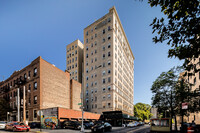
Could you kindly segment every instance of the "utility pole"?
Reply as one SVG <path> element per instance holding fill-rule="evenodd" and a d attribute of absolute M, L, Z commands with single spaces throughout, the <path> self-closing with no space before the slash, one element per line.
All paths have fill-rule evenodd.
<path fill-rule="evenodd" d="M 23 87 L 23 121 L 26 125 L 26 109 L 25 102 L 26 104 L 25 95 L 25 84 Z"/>
<path fill-rule="evenodd" d="M 20 101 L 19 92 L 19 88 L 17 88 L 17 114 L 18 112 L 17 117 L 17 121 L 20 121 Z"/>

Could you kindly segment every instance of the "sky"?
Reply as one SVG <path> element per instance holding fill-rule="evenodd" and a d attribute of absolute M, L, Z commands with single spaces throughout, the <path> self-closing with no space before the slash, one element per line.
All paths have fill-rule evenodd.
<path fill-rule="evenodd" d="M 137 0 L 0 0 L 0 81 L 7 79 L 14 71 L 22 69 L 28 65 L 39 56 L 64 71 L 66 68 L 66 46 L 77 39 L 83 40 L 83 29 L 109 12 L 109 9 L 113 6 L 115 6 L 122 24 L 135 58 L 134 65 L 134 104 L 140 102 L 148 104 L 151 104 L 151 99 L 152 95 L 150 88 L 155 80 L 163 71 L 167 71 L 174 66 L 181 65 L 183 62 L 173 58 L 167 58 L 169 46 L 165 42 L 161 44 L 154 44 L 152 41 L 153 35 L 150 25 L 154 17 L 162 17 L 161 9 L 158 7 L 151 8 L 146 0 L 141 1 Z"/>

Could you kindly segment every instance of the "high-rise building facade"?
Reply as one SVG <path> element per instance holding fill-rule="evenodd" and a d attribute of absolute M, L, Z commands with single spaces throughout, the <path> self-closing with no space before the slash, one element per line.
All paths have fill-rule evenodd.
<path fill-rule="evenodd" d="M 133 115 L 133 109 L 134 87 L 134 56 L 131 49 L 123 28 L 116 10 L 115 7 L 112 7 L 107 14 L 90 25 L 84 29 L 84 65 L 83 84 L 82 84 L 84 95 L 84 101 L 85 110 L 90 111 L 96 113 L 101 113 L 107 111 L 117 111 L 119 110 L 126 114 Z"/>
<path fill-rule="evenodd" d="M 66 70 L 70 72 L 70 78 L 75 80 L 81 83 L 82 83 L 82 71 L 83 55 L 83 49 L 84 47 L 80 40 L 75 40 L 75 41 L 69 44 L 69 46 L 68 44 L 66 48 L 67 54 L 66 52 L 67 65 L 66 63 L 67 68 Z"/>

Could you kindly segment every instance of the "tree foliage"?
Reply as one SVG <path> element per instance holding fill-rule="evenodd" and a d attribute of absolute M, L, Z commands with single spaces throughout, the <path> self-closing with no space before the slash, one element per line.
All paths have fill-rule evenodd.
<path fill-rule="evenodd" d="M 148 104 L 141 103 L 137 103 L 134 107 L 134 111 L 135 117 L 137 117 L 143 121 L 144 120 L 149 120 L 152 115 L 150 112 L 151 106 Z"/>
<path fill-rule="evenodd" d="M 157 43 L 167 41 L 167 44 L 171 46 L 171 47 L 168 52 L 168 57 L 178 57 L 180 60 L 185 59 L 185 63 L 184 66 L 189 70 L 193 67 L 192 65 L 188 66 L 188 62 L 190 62 L 186 59 L 197 58 L 200 54 L 200 1 L 198 0 L 149 0 L 148 3 L 149 3 L 151 7 L 158 6 L 162 7 L 161 8 L 161 12 L 163 12 L 166 17 L 165 19 L 163 18 L 157 19 L 159 18 L 155 18 L 151 24 L 153 31 L 153 33 L 157 33 L 157 35 L 153 38 L 153 42 Z"/>
<path fill-rule="evenodd" d="M 10 112 L 11 110 L 10 105 L 9 107 L 9 102 L 7 102 L 4 98 L 0 98 L 0 120 L 3 120 L 1 121 L 6 120 L 7 120 L 7 112 Z"/>

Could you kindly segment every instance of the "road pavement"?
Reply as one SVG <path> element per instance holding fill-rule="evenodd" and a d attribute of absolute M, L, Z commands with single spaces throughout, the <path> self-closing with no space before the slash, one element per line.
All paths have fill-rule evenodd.
<path fill-rule="evenodd" d="M 133 127 L 135 128 L 121 127 L 113 127 L 111 132 L 106 132 L 109 133 L 149 133 L 150 131 L 150 126 L 148 125 L 143 125 L 145 126 Z M 31 129 L 31 131 L 29 132 L 22 132 L 25 133 L 80 133 L 80 131 L 79 130 L 63 129 L 56 129 L 52 130 L 48 129 L 42 129 L 42 132 L 40 132 L 40 129 Z M 18 132 L 14 132 L 10 131 L 0 130 L 0 133 L 20 133 Z M 86 129 L 85 132 L 86 133 L 91 133 L 91 130 L 90 129 Z"/>

